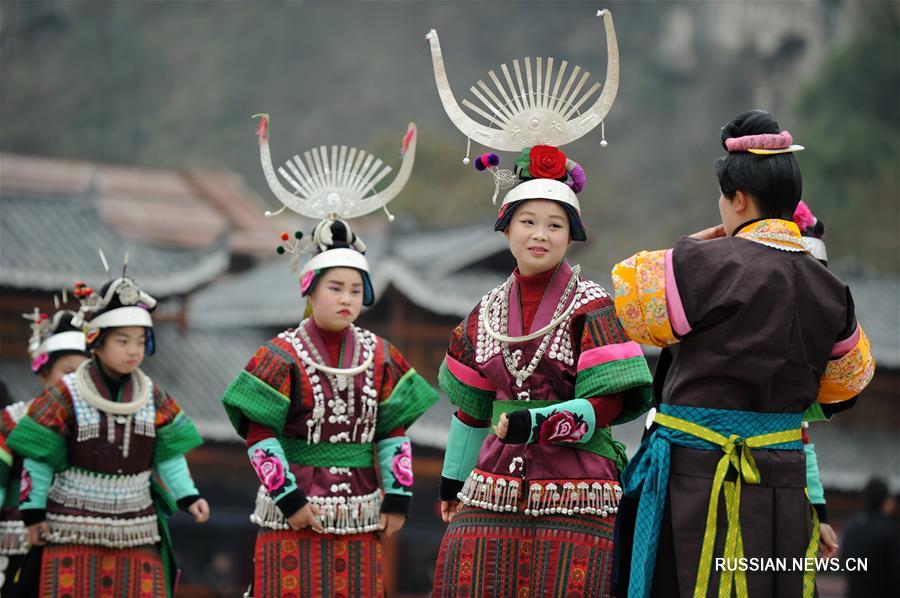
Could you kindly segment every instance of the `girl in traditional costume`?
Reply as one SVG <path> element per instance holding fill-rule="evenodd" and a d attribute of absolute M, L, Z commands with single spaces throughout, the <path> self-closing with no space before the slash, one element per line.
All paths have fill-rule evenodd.
<path fill-rule="evenodd" d="M 108 283 L 97 293 L 80 281 L 74 291 L 82 306 L 72 321 L 74 326 L 85 326 L 87 348 L 94 356 L 35 399 L 6 442 L 13 451 L 24 456 L 28 477 L 23 479 L 20 507 L 32 545 L 43 545 L 39 596 L 99 597 L 173 596 L 175 577 L 167 520 L 177 504 L 202 524 L 210 512 L 191 479 L 184 454 L 203 443 L 197 431 L 169 394 L 139 369 L 145 355 L 154 353 L 153 321 L 150 314 L 158 302 L 128 277 L 124 274 Z M 160 487 L 151 477 L 155 470 L 165 487 Z"/>
<path fill-rule="evenodd" d="M 434 580 L 434 596 L 609 596 L 615 514 L 621 492 L 618 475 L 625 464 L 624 446 L 613 440 L 609 426 L 639 417 L 649 407 L 651 375 L 639 346 L 627 338 L 615 315 L 613 300 L 600 285 L 581 276 L 579 266 L 570 266 L 564 257 L 571 242 L 586 240 L 578 197 L 585 184 L 584 170 L 556 147 L 574 140 L 602 121 L 617 89 L 617 51 L 611 16 L 604 12 L 609 58 L 605 91 L 585 113 L 576 116 L 570 108 L 588 98 L 567 97 L 571 82 L 559 94 L 561 73 L 557 76 L 553 94 L 545 97 L 553 81 L 553 58 L 537 59 L 537 86 L 532 92 L 507 91 L 494 76 L 500 95 L 509 99 L 511 93 L 525 103 L 520 113 L 515 100 L 496 109 L 498 129 L 475 123 L 456 106 L 446 82 L 436 32 L 430 34 L 436 77 L 447 112 L 464 134 L 494 149 L 525 148 L 512 171 L 498 170 L 499 156 L 490 152 L 475 159 L 476 169 L 493 173 L 497 189 L 515 184 L 505 197 L 493 228 L 506 236 L 518 266 L 505 283 L 489 292 L 454 331 L 438 380 L 457 410 L 452 417 L 440 488 L 444 520 L 449 522 L 439 553 Z M 530 59 L 525 59 L 528 81 L 532 81 Z"/>
<path fill-rule="evenodd" d="M 0 578 L 2 578 L 0 596 L 24 595 L 22 567 L 29 549 L 28 534 L 19 509 L 19 500 L 23 477 L 27 490 L 30 477 L 23 469 L 22 458 L 7 446 L 7 439 L 30 406 L 31 400 L 14 403 L 0 412 L 0 505 Z M 80 364 L 88 358 L 84 333 L 72 325 L 72 320 L 76 313 L 60 308 L 59 296 L 54 296 L 57 310 L 52 316 L 35 308 L 34 313 L 23 316 L 31 322 L 32 333 L 28 345 L 28 352 L 31 359 L 31 370 L 40 380 L 45 390 L 61 381 L 64 376 L 75 371 Z M 63 304 L 67 303 L 67 294 L 63 291 Z"/>
<path fill-rule="evenodd" d="M 236 430 L 245 440 L 250 461 L 261 482 L 251 520 L 260 527 L 255 548 L 253 585 L 247 595 L 255 598 L 341 596 L 378 597 L 385 595 L 380 537 L 400 530 L 409 511 L 413 484 L 411 442 L 404 431 L 437 400 L 437 394 L 389 341 L 353 324 L 363 306 L 371 306 L 375 299 L 363 242 L 350 228 L 347 219 L 384 207 L 403 187 L 413 166 L 416 129 L 411 123 L 402 143 L 403 161 L 398 178 L 381 193 L 369 193 L 390 168 L 377 173 L 370 154 L 348 147 L 317 148 L 305 154 L 306 164 L 297 159 L 278 171 L 298 193 L 288 192 L 274 173 L 268 147 L 268 116 L 264 114 L 258 131 L 262 164 L 268 183 L 279 200 L 302 215 L 322 219 L 308 241 L 284 233 L 278 252 L 291 254 L 293 267 L 306 249 L 317 251 L 301 271 L 300 294 L 308 299 L 309 317 L 263 344 L 228 388 L 222 400 Z"/>
<path fill-rule="evenodd" d="M 721 142 L 729 154 L 716 162 L 722 225 L 679 240 L 674 249 L 639 253 L 615 266 L 613 276 L 618 316 L 630 337 L 642 343 L 671 348 L 672 360 L 661 389 L 661 405 L 647 422 L 656 424 L 623 475 L 626 494 L 637 498 L 627 595 L 631 598 L 646 596 L 707 596 L 709 592 L 766 597 L 813 596 L 815 571 L 799 567 L 777 572 L 763 566 L 747 573 L 747 558 L 783 557 L 790 563 L 817 555 L 818 535 L 816 515 L 809 502 L 801 426 L 805 411 L 821 418 L 858 395 L 871 379 L 875 368 L 866 335 L 857 324 L 849 288 L 810 256 L 792 216 L 801 196 L 801 177 L 793 152 L 801 149 L 767 111 L 747 111 L 722 128 Z"/>

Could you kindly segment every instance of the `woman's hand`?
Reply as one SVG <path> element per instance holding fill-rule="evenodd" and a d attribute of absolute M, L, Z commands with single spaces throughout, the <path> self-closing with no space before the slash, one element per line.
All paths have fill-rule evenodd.
<path fill-rule="evenodd" d="M 493 427 L 494 431 L 497 436 L 500 440 L 504 440 L 508 432 L 509 428 L 509 419 L 506 413 L 502 413 L 500 417 L 498 424 Z"/>
<path fill-rule="evenodd" d="M 725 229 L 723 224 L 719 224 L 719 225 L 705 229 L 690 235 L 691 238 L 702 240 L 709 240 L 726 236 Z"/>
<path fill-rule="evenodd" d="M 400 530 L 404 525 L 406 518 L 405 516 L 397 513 L 381 513 L 380 518 L 380 529 L 383 537 L 389 537 Z"/>
<path fill-rule="evenodd" d="M 819 523 L 820 538 L 819 549 L 818 553 L 821 558 L 831 558 L 836 555 L 839 547 L 836 533 L 832 527 L 826 523 Z"/>
<path fill-rule="evenodd" d="M 207 500 L 200 498 L 193 503 L 188 507 L 188 511 L 194 518 L 196 523 L 200 524 L 205 523 L 209 518 L 210 514 L 210 510 Z"/>
<path fill-rule="evenodd" d="M 461 508 L 461 503 L 457 500 L 452 501 L 441 501 L 441 515 L 444 523 L 449 523 L 456 514 Z"/>
<path fill-rule="evenodd" d="M 311 527 L 315 532 L 324 533 L 324 529 L 321 524 L 319 517 L 321 513 L 318 507 L 312 503 L 308 503 L 288 518 L 287 522 L 291 529 L 298 531 L 307 527 Z"/>
<path fill-rule="evenodd" d="M 41 546 L 45 545 L 45 539 L 50 533 L 49 527 L 46 521 L 43 521 L 29 526 L 28 525 L 27 530 L 29 543 L 33 546 Z"/>

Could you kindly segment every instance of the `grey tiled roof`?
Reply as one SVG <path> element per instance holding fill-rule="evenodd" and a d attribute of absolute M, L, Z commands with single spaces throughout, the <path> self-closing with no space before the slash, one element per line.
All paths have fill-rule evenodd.
<path fill-rule="evenodd" d="M 52 291 L 71 286 L 78 277 L 93 285 L 100 286 L 106 279 L 98 254 L 98 248 L 104 249 L 114 273 L 121 267 L 122 256 L 129 251 L 129 271 L 149 293 L 159 296 L 187 292 L 214 279 L 228 268 L 229 254 L 224 236 L 212 246 L 201 249 L 183 250 L 130 241 L 120 235 L 100 217 L 93 198 L 88 195 L 44 196 L 3 190 L 0 194 L 0 285 L 20 289 L 34 289 Z"/>

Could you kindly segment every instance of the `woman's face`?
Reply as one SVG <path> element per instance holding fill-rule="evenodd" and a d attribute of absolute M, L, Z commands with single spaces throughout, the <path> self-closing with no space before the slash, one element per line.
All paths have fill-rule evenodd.
<path fill-rule="evenodd" d="M 359 315 L 362 307 L 364 292 L 362 276 L 358 270 L 351 268 L 338 267 L 330 268 L 320 275 L 321 279 L 317 282 L 309 297 L 312 308 L 313 316 L 316 325 L 325 330 L 334 331 L 342 330 L 355 321 Z"/>
<path fill-rule="evenodd" d="M 133 373 L 141 364 L 145 356 L 146 338 L 146 328 L 138 326 L 129 326 L 125 327 L 116 327 L 111 329 L 98 347 L 96 347 L 93 351 L 109 374 L 120 377 Z"/>
<path fill-rule="evenodd" d="M 57 383 L 66 375 L 75 371 L 80 364 L 89 358 L 83 354 L 70 353 L 62 356 L 53 361 L 52 366 L 41 373 L 40 377 L 46 389 L 53 386 Z"/>
<path fill-rule="evenodd" d="M 521 275 L 530 276 L 544 272 L 556 266 L 564 257 L 567 249 L 571 242 L 570 235 L 570 223 L 565 209 L 556 201 L 541 199 L 527 200 L 517 208 L 510 221 L 509 227 L 503 232 L 509 241 L 510 250 L 517 262 Z"/>

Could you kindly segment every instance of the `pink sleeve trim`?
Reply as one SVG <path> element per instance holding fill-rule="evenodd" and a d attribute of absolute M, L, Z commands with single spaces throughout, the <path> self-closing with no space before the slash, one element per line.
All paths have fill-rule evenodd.
<path fill-rule="evenodd" d="M 463 364 L 448 354 L 445 359 L 449 372 L 460 381 L 470 386 L 483 390 L 492 391 L 496 391 L 496 386 L 491 382 L 476 371 Z"/>
<path fill-rule="evenodd" d="M 681 299 L 674 273 L 673 262 L 673 249 L 668 249 L 665 254 L 665 261 L 666 283 L 665 293 L 668 316 L 673 330 L 679 337 L 682 337 L 691 331 L 691 327 L 687 319 Z"/>
<path fill-rule="evenodd" d="M 598 347 L 582 352 L 579 358 L 577 366 L 577 371 L 579 371 L 616 360 L 631 358 L 644 355 L 639 345 L 633 341 L 623 343 L 615 344 Z"/>
<path fill-rule="evenodd" d="M 860 336 L 860 327 L 857 325 L 852 335 L 844 340 L 840 341 L 833 346 L 831 354 L 831 358 L 837 358 L 842 357 L 848 353 L 858 344 Z"/>

